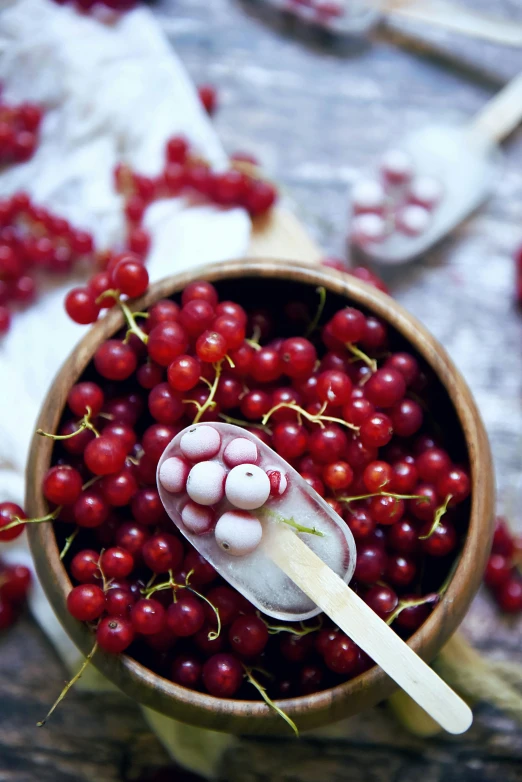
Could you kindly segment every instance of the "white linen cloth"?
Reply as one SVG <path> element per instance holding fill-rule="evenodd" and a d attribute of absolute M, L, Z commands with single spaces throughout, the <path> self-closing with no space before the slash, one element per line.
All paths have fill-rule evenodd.
<path fill-rule="evenodd" d="M 198 151 L 216 166 L 226 167 L 226 157 L 184 69 L 148 9 L 138 8 L 109 25 L 47 0 L 4 0 L 0 13 L 0 80 L 6 102 L 36 101 L 46 109 L 39 148 L 31 161 L 8 168 L 0 176 L 0 198 L 21 189 L 29 192 L 36 202 L 71 220 L 74 225 L 92 231 L 98 247 L 105 248 L 121 244 L 124 234 L 122 200 L 113 187 L 113 168 L 124 159 L 139 173 L 156 174 L 162 166 L 165 141 L 175 133 L 184 133 Z M 39 407 L 58 368 L 86 330 L 68 319 L 63 304 L 66 291 L 79 281 L 69 278 L 46 282 L 37 303 L 15 316 L 12 328 L 0 344 L 1 409 L 0 426 L 0 498 L 23 504 L 25 462 Z M 154 239 L 147 265 L 152 280 L 201 264 L 241 256 L 247 249 L 251 226 L 247 214 L 241 209 L 221 210 L 210 205 L 190 206 L 182 198 L 159 201 L 148 209 L 145 224 Z M 198 772 L 211 776 L 219 753 L 232 740 L 227 736 L 191 728 L 144 709 L 145 716 L 173 757 Z M 31 610 L 72 672 L 79 668 L 81 657 L 54 615 L 40 587 L 36 583 L 30 598 Z M 17 541 L 0 551 L 3 558 L 32 565 L 25 543 Z M 82 686 L 104 689 L 108 683 L 92 669 L 81 681 Z"/>

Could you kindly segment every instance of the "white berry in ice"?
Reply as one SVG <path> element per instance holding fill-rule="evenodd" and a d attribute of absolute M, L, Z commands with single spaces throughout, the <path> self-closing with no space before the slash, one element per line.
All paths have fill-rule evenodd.
<path fill-rule="evenodd" d="M 351 202 L 354 213 L 375 212 L 382 212 L 385 206 L 386 200 L 386 194 L 381 183 L 375 180 L 367 179 L 369 180 L 361 180 L 355 183 L 352 189 L 351 196 Z"/>
<path fill-rule="evenodd" d="M 231 440 L 224 450 L 223 454 L 223 458 L 226 464 L 230 467 L 234 467 L 244 463 L 254 464 L 258 461 L 259 455 L 258 449 L 255 443 L 246 438 L 239 437 Z"/>
<path fill-rule="evenodd" d="M 410 185 L 409 192 L 409 200 L 413 203 L 425 208 L 429 210 L 434 208 L 441 200 L 443 193 L 443 187 L 440 181 L 432 177 L 426 176 L 414 177 Z"/>
<path fill-rule="evenodd" d="M 213 505 L 220 501 L 224 496 L 225 470 L 218 462 L 208 461 L 203 461 L 193 466 L 188 476 L 186 487 L 187 494 L 195 502 L 202 505 Z"/>
<path fill-rule="evenodd" d="M 227 498 L 231 504 L 238 508 L 249 510 L 255 509 L 260 507 L 265 503 L 269 496 L 270 492 L 270 482 L 266 473 L 260 468 L 255 465 L 248 464 L 235 466 L 229 473 L 226 479 L 225 488 L 225 493 Z"/>
<path fill-rule="evenodd" d="M 200 505 L 194 502 L 188 502 L 183 508 L 181 512 L 182 523 L 186 529 L 196 535 L 202 535 L 210 531 L 213 527 L 215 523 L 215 515 L 213 510 L 208 507 Z"/>
<path fill-rule="evenodd" d="M 214 427 L 207 425 L 202 425 L 189 428 L 180 440 L 179 446 L 184 456 L 192 462 L 197 462 L 210 459 L 218 453 L 221 445 L 221 437 L 218 431 Z"/>
<path fill-rule="evenodd" d="M 353 243 L 358 245 L 364 247 L 371 243 L 383 241 L 386 235 L 386 224 L 384 219 L 379 215 L 372 213 L 365 213 L 356 216 L 352 222 L 352 231 L 351 238 Z"/>
<path fill-rule="evenodd" d="M 426 231 L 430 224 L 431 220 L 431 216 L 428 210 L 418 205 L 412 204 L 405 207 L 397 213 L 396 220 L 396 226 L 398 230 L 407 235 L 413 237 L 418 236 Z"/>
<path fill-rule="evenodd" d="M 191 467 L 182 459 L 178 457 L 172 457 L 165 460 L 161 466 L 159 472 L 159 480 L 163 488 L 169 492 L 174 493 L 178 493 L 184 490 L 189 472 Z"/>
<path fill-rule="evenodd" d="M 414 173 L 414 165 L 412 159 L 405 151 L 397 150 L 390 150 L 383 155 L 380 166 L 383 177 L 388 184 L 395 185 L 400 185 L 404 184 L 410 180 Z"/>
<path fill-rule="evenodd" d="M 250 553 L 256 549 L 260 542 L 262 537 L 262 525 L 256 517 L 249 513 L 242 511 L 230 511 L 223 514 L 219 519 L 215 528 L 215 537 L 218 544 L 224 551 L 233 556 L 243 556 Z"/>

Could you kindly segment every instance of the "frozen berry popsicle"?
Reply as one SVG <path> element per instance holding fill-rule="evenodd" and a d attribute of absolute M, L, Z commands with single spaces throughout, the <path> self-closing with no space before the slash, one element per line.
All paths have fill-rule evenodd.
<path fill-rule="evenodd" d="M 518 76 L 487 104 L 471 122 L 458 126 L 433 125 L 406 135 L 396 149 L 391 149 L 381 157 L 374 171 L 360 178 L 353 187 L 350 202 L 351 221 L 350 236 L 351 244 L 371 260 L 388 264 L 400 264 L 415 258 L 452 230 L 485 200 L 494 185 L 499 173 L 502 156 L 497 143 L 514 129 L 522 117 L 522 76 Z"/>
<path fill-rule="evenodd" d="M 212 422 L 193 425 L 180 432 L 166 448 L 158 464 L 157 479 L 160 496 L 168 515 L 180 530 L 221 575 L 267 615 L 289 621 L 302 620 L 323 611 L 444 728 L 452 733 L 461 733 L 471 725 L 472 715 L 468 707 L 359 596 L 347 586 L 355 566 L 356 551 L 351 532 L 341 519 L 285 461 L 254 435 L 230 424 Z"/>
<path fill-rule="evenodd" d="M 354 539 L 347 525 L 289 464 L 252 434 L 229 423 L 196 424 L 180 432 L 167 447 L 158 465 L 158 489 L 167 513 L 183 534 L 208 561 L 258 608 L 272 617 L 288 621 L 304 620 L 318 614 L 321 610 L 275 563 L 267 550 L 273 529 L 286 524 L 304 540 L 313 552 L 348 584 L 353 574 L 356 554 Z"/>

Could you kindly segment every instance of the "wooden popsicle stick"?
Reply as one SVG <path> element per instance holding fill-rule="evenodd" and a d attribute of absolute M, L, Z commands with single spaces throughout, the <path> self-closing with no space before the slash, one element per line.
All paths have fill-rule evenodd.
<path fill-rule="evenodd" d="M 460 734 L 467 730 L 473 721 L 472 712 L 464 701 L 352 590 L 306 544 L 291 528 L 279 525 L 270 525 L 264 548 L 266 553 L 302 591 L 328 615 L 336 625 L 364 651 L 414 700 L 449 733 Z"/>
<path fill-rule="evenodd" d="M 515 77 L 492 98 L 477 114 L 471 123 L 471 128 L 485 135 L 493 141 L 499 142 L 512 132 L 522 120 L 522 72 Z"/>
<path fill-rule="evenodd" d="M 517 47 L 522 46 L 522 25 L 512 21 L 495 18 L 444 0 L 386 0 L 382 10 L 388 17 L 423 22 L 441 27 L 457 33 L 505 45 Z"/>

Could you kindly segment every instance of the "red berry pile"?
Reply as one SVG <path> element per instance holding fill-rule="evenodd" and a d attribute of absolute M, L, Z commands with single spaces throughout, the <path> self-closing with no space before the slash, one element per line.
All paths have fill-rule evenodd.
<path fill-rule="evenodd" d="M 46 274 L 58 274 L 69 273 L 82 259 L 93 260 L 94 244 L 90 233 L 73 227 L 69 222 L 46 209 L 34 204 L 26 193 L 18 192 L 11 196 L 0 200 L 0 334 L 6 333 L 10 325 L 12 312 L 15 307 L 32 303 L 36 297 L 38 279 Z"/>
<path fill-rule="evenodd" d="M 241 424 L 279 452 L 344 519 L 355 537 L 359 555 L 352 587 L 405 638 L 423 622 L 444 590 L 467 523 L 470 483 L 456 417 L 438 384 L 408 347 L 382 322 L 329 293 L 317 311 L 317 294 L 308 287 L 248 279 L 215 286 L 203 281 L 190 283 L 180 296 L 156 302 L 144 316 L 133 316 L 124 304 L 128 328 L 100 345 L 83 377 L 71 388 L 53 452 L 53 465 L 44 478 L 43 491 L 63 554 L 63 559 L 75 585 L 67 601 L 71 615 L 90 624 L 100 647 L 114 654 L 126 650 L 150 668 L 180 684 L 221 697 L 256 697 L 250 683 L 251 665 L 269 673 L 259 675 L 272 698 L 308 694 L 356 676 L 372 662 L 324 616 L 303 624 L 283 625 L 259 614 L 240 594 L 223 581 L 179 533 L 164 511 L 156 486 L 156 465 L 170 439 L 192 422 L 222 420 Z M 435 421 L 452 431 L 451 452 L 433 432 Z M 258 309 L 257 301 L 271 301 L 272 309 Z M 125 278 L 119 266 L 113 272 L 114 282 Z"/>
<path fill-rule="evenodd" d="M 505 519 L 500 517 L 496 519 L 496 523 L 491 554 L 488 561 L 484 577 L 484 581 L 491 591 L 501 610 L 508 613 L 522 613 L 522 537 L 513 536 Z"/>
<path fill-rule="evenodd" d="M 29 569 L 22 565 L 7 564 L 0 561 L 0 631 L 5 630 L 13 624 L 19 613 L 25 601 L 31 581 L 31 573 Z M 15 519 L 24 519 L 25 515 L 19 506 L 11 502 L 1 502 L 0 507 L 0 543 L 15 540 L 23 531 L 22 525 L 5 530 Z"/>
<path fill-rule="evenodd" d="M 229 170 L 222 172 L 213 171 L 209 163 L 193 152 L 186 138 L 178 135 L 168 139 L 165 150 L 165 161 L 163 171 L 156 177 L 148 177 L 135 173 L 127 165 L 119 165 L 115 171 L 115 182 L 117 190 L 123 194 L 126 200 L 125 210 L 130 230 L 128 241 L 129 249 L 140 254 L 142 249 L 132 231 L 142 230 L 141 224 L 147 206 L 155 200 L 183 195 L 206 200 L 223 207 L 239 206 L 245 208 L 253 218 L 267 213 L 276 201 L 277 191 L 273 185 L 258 176 L 255 166 L 251 162 L 237 157 L 232 159 L 232 165 Z"/>
<path fill-rule="evenodd" d="M 27 102 L 17 105 L 9 105 L 1 100 L 0 105 L 0 166 L 28 161 L 33 155 L 39 142 L 39 131 L 43 115 L 42 109 L 36 104 Z"/>

